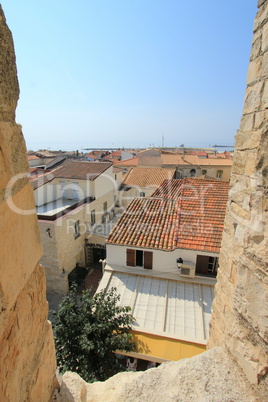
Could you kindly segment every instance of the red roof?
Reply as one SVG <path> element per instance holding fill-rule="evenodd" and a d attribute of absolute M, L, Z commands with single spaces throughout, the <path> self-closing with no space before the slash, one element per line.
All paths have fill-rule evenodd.
<path fill-rule="evenodd" d="M 124 176 L 123 183 L 128 186 L 146 187 L 151 188 L 157 188 L 165 179 L 169 178 L 173 178 L 175 174 L 175 169 L 161 168 L 150 168 L 136 167 L 130 169 L 128 173 Z"/>
<path fill-rule="evenodd" d="M 138 162 L 139 158 L 135 157 L 125 160 L 118 161 L 113 164 L 117 166 L 119 167 L 120 166 L 137 166 L 138 164 Z"/>
<path fill-rule="evenodd" d="M 69 163 L 60 167 L 53 172 L 55 178 L 59 178 L 87 180 L 94 180 L 102 173 L 109 168 L 113 164 L 106 162 L 93 162 L 77 161 L 73 161 Z"/>
<path fill-rule="evenodd" d="M 229 187 L 228 183 L 215 180 L 205 180 L 185 178 L 181 180 L 174 179 L 165 181 L 155 192 L 151 198 L 146 199 L 142 198 L 134 199 L 117 223 L 108 238 L 107 243 L 166 250 L 170 251 L 178 248 L 198 250 L 218 253 L 220 249 Z"/>

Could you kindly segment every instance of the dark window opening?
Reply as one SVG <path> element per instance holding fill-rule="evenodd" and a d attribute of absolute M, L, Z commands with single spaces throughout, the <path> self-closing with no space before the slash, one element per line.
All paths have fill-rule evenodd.
<path fill-rule="evenodd" d="M 74 237 L 75 239 L 79 237 L 80 235 L 79 224 L 79 220 L 75 222 L 74 225 Z"/>
<path fill-rule="evenodd" d="M 218 265 L 218 258 L 216 257 L 205 256 L 201 255 L 197 255 L 196 262 L 196 274 L 199 275 L 203 275 L 207 276 L 216 277 L 217 273 Z"/>
<path fill-rule="evenodd" d="M 191 169 L 190 171 L 190 175 L 191 177 L 195 177 L 196 175 L 196 170 L 195 169 Z"/>
<path fill-rule="evenodd" d="M 136 250 L 136 266 L 139 266 L 143 267 L 143 251 L 141 250 Z"/>
<path fill-rule="evenodd" d="M 127 249 L 126 252 L 126 265 L 129 266 L 135 267 L 136 266 L 140 267 L 144 267 L 144 269 L 152 269 L 153 265 L 153 252 L 140 250 Z"/>

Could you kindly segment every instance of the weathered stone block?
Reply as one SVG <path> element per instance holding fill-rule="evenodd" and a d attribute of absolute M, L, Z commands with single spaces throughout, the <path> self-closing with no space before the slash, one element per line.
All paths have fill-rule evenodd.
<path fill-rule="evenodd" d="M 267 109 L 268 107 L 268 80 L 266 80 L 264 84 L 263 93 L 262 91 L 261 107 L 263 109 Z"/>
<path fill-rule="evenodd" d="M 253 272 L 245 265 L 239 264 L 238 267 L 238 277 L 236 289 L 234 295 L 234 306 L 236 309 L 252 327 L 267 344 L 268 342 L 268 318 L 267 314 L 268 308 L 268 286 L 261 281 L 257 271 Z M 247 303 L 249 299 L 251 303 Z M 268 353 L 268 346 L 267 351 Z"/>
<path fill-rule="evenodd" d="M 0 101 L 0 120 L 7 121 L 15 121 L 15 111 L 17 104 L 19 96 L 19 86 L 17 76 L 17 71 L 16 67 L 14 47 L 13 42 L 12 35 L 6 23 L 5 17 L 1 5 L 0 8 L 0 28 L 1 46 L 0 69 L 1 84 Z"/>
<path fill-rule="evenodd" d="M 2 290 L 4 298 L 10 307 L 12 306 L 19 294 L 25 286 L 42 254 L 42 249 L 37 221 L 37 217 L 35 213 L 34 199 L 31 184 L 28 184 L 10 199 L 10 205 L 4 202 L 0 203 L 0 216 L 5 218 L 0 220 L 0 232 L 5 234 L 1 238 L 1 251 L 0 255 L 1 263 L 1 267 L 0 286 Z M 32 212 L 28 215 L 23 215 L 28 211 Z"/>
<path fill-rule="evenodd" d="M 238 151 L 251 150 L 256 149 L 260 140 L 262 132 L 257 130 L 253 131 L 254 125 L 254 114 L 249 114 L 251 115 L 246 115 L 242 117 L 241 124 L 241 128 L 239 132 L 236 136 L 236 150 Z"/>
<path fill-rule="evenodd" d="M 254 35 L 253 40 L 253 42 L 251 51 L 250 60 L 251 61 L 255 60 L 256 58 L 260 56 L 261 52 L 262 42 L 262 38 L 260 34 L 260 31 L 259 31 Z"/>
<path fill-rule="evenodd" d="M 254 127 L 255 129 L 259 129 L 263 127 L 268 118 L 268 113 L 265 109 L 265 111 L 263 111 L 255 113 Z M 268 96 L 266 97 L 267 101 L 264 101 L 268 103 Z M 262 109 L 264 108 L 262 103 Z M 263 103 L 263 100 L 262 101 Z"/>
<path fill-rule="evenodd" d="M 46 319 L 48 310 L 45 292 L 45 278 L 43 270 L 37 265 L 28 282 L 18 297 L 13 308 L 6 312 L 8 318 L 4 330 L 0 339 L 1 344 L 0 357 L 1 363 L 0 386 L 0 401 L 30 401 L 31 390 L 37 386 L 37 382 L 42 381 L 43 385 L 38 400 L 48 401 L 53 391 L 55 384 L 55 371 L 56 367 L 55 360 L 54 343 L 50 326 Z M 37 381 L 39 365 L 44 375 L 45 376 Z"/>
<path fill-rule="evenodd" d="M 243 253 L 243 248 L 235 241 L 233 237 L 229 235 L 225 232 L 223 232 L 223 234 L 222 247 L 223 247 L 227 250 L 228 250 L 229 255 L 232 255 L 232 259 L 234 263 L 238 263 L 237 262 Z"/>
<path fill-rule="evenodd" d="M 267 6 L 264 1 L 261 5 L 258 12 L 254 22 L 254 26 L 253 31 L 256 32 L 257 30 L 262 28 L 262 27 L 265 23 L 268 17 L 268 13 Z"/>
<path fill-rule="evenodd" d="M 262 91 L 263 87 L 263 83 L 261 81 L 260 83 L 256 83 L 248 87 L 246 90 L 244 109 L 244 114 L 247 114 L 259 111 L 260 110 L 261 100 Z"/>
<path fill-rule="evenodd" d="M 264 51 L 268 50 L 268 23 L 266 23 L 263 28 L 262 31 L 262 37 L 261 48 L 261 52 L 266 52 Z"/>
<path fill-rule="evenodd" d="M 229 252 L 228 254 L 224 249 L 221 249 L 221 252 L 219 260 L 219 267 L 222 267 L 222 269 L 227 278 L 230 278 L 232 267 L 232 261 L 229 256 Z M 232 236 L 234 235 L 229 232 L 227 233 Z M 225 231 L 226 229 L 226 222 L 225 224 Z"/>
<path fill-rule="evenodd" d="M 257 157 L 256 152 L 252 152 L 255 151 L 250 149 L 251 150 L 242 150 L 244 151 L 236 150 L 234 157 L 232 170 L 237 174 L 251 176 L 249 175 L 254 175 L 255 169 L 256 171 Z"/>
<path fill-rule="evenodd" d="M 266 50 L 262 56 L 262 60 L 261 75 L 263 78 L 267 78 L 268 74 L 268 53 Z"/>
<path fill-rule="evenodd" d="M 249 65 L 247 77 L 247 85 L 249 85 L 253 83 L 260 78 L 261 74 L 262 66 L 262 59 L 260 56 L 259 58 L 252 60 Z"/>
<path fill-rule="evenodd" d="M 233 201 L 230 205 L 229 214 L 230 212 L 231 217 L 236 218 L 237 223 L 239 223 L 245 226 L 248 226 L 250 219 L 250 213 L 247 211 L 246 211 L 239 205 L 234 202 Z"/>
<path fill-rule="evenodd" d="M 4 201 L 6 196 L 7 186 L 13 194 L 20 190 L 28 181 L 28 174 L 29 168 L 26 156 L 26 148 L 25 143 L 20 126 L 11 122 L 0 122 L 0 198 L 0 202 Z"/>
<path fill-rule="evenodd" d="M 264 2 L 265 4 L 266 0 L 258 0 L 258 8 L 260 8 L 263 4 L 264 6 Z"/>
<path fill-rule="evenodd" d="M 254 126 L 254 114 L 247 114 L 249 115 L 244 115 L 241 120 L 240 126 L 240 130 L 243 132 L 251 132 L 253 130 Z"/>

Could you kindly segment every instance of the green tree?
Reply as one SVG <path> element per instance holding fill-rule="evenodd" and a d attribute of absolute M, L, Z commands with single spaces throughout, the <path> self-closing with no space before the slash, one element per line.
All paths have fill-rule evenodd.
<path fill-rule="evenodd" d="M 134 317 L 130 314 L 131 308 L 118 306 L 118 302 L 121 298 L 116 292 L 116 288 L 112 288 L 109 292 L 101 291 L 93 296 L 91 290 L 87 290 L 82 294 L 81 298 L 77 296 L 77 287 L 73 286 L 68 295 L 63 298 L 57 313 L 54 312 L 53 329 L 54 327 L 57 362 L 60 372 L 64 372 L 68 370 L 78 373 L 86 382 L 102 381 L 118 372 L 126 369 L 121 360 L 116 357 L 114 351 L 118 350 L 125 351 L 135 351 L 135 346 L 132 335 L 129 332 L 134 322 Z"/>

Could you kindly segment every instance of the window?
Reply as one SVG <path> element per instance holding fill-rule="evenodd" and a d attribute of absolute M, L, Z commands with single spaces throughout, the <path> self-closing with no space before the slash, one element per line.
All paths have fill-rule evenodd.
<path fill-rule="evenodd" d="M 79 225 L 79 220 L 75 222 L 74 225 L 74 237 L 75 239 L 79 237 L 80 236 Z"/>
<path fill-rule="evenodd" d="M 91 213 L 91 224 L 92 226 L 96 223 L 95 210 L 92 210 Z"/>
<path fill-rule="evenodd" d="M 196 170 L 195 169 L 191 169 L 190 172 L 190 177 L 195 177 L 196 175 Z"/>
<path fill-rule="evenodd" d="M 145 197 L 145 192 L 140 192 L 140 197 Z"/>
<path fill-rule="evenodd" d="M 203 169 L 202 171 L 202 175 L 206 175 L 207 174 L 207 170 Z"/>
<path fill-rule="evenodd" d="M 218 264 L 218 258 L 216 257 L 207 256 L 201 255 L 197 255 L 196 262 L 196 274 L 203 275 L 214 276 L 214 278 L 217 274 Z"/>
<path fill-rule="evenodd" d="M 183 177 L 183 171 L 181 170 L 177 170 L 176 173 L 175 178 L 180 179 L 184 178 Z"/>
<path fill-rule="evenodd" d="M 218 170 L 217 172 L 217 176 L 215 176 L 219 179 L 221 179 L 223 174 L 223 171 L 222 170 Z"/>
<path fill-rule="evenodd" d="M 66 182 L 64 181 L 60 181 L 60 189 L 61 197 L 63 198 L 67 198 L 67 190 L 65 186 L 66 186 Z"/>
<path fill-rule="evenodd" d="M 75 200 L 79 200 L 79 184 L 78 182 L 74 182 L 72 183 L 72 187 L 73 199 Z"/>
<path fill-rule="evenodd" d="M 107 213 L 107 202 L 106 200 L 103 204 L 103 212 L 104 214 Z"/>
<path fill-rule="evenodd" d="M 152 269 L 153 263 L 153 252 L 146 251 L 140 250 L 127 249 L 126 254 L 126 265 L 129 266 L 135 267 L 136 266 L 142 267 L 145 269 Z"/>

